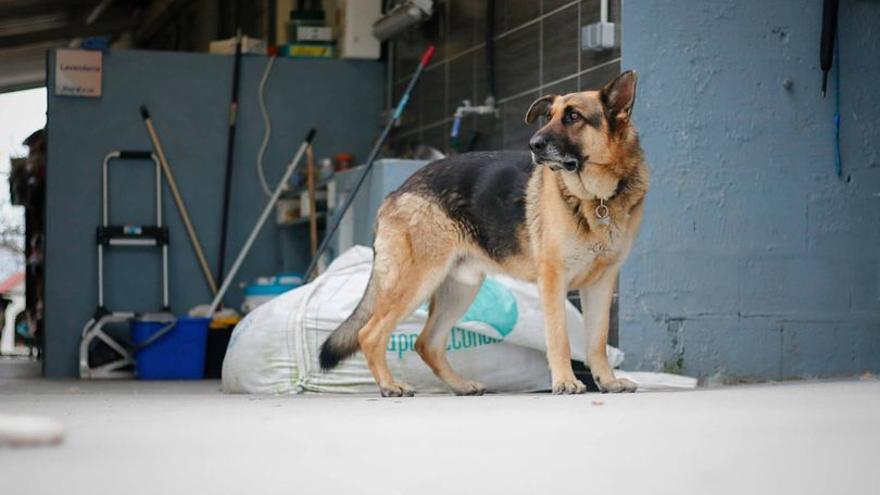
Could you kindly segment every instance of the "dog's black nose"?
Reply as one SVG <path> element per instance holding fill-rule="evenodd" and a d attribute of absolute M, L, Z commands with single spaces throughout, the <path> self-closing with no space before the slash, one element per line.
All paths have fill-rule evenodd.
<path fill-rule="evenodd" d="M 534 152 L 539 152 L 544 150 L 548 143 L 547 139 L 544 135 L 540 134 L 536 134 L 530 139 L 529 144 L 530 149 Z"/>

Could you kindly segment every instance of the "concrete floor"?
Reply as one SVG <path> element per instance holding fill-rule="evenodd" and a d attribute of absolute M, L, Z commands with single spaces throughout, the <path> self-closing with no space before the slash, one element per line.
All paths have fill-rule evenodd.
<path fill-rule="evenodd" d="M 49 493 L 66 494 L 289 494 L 504 493 L 741 494 L 764 493 L 875 493 L 880 483 L 880 382 L 875 379 L 733 387 L 680 392 L 568 396 L 535 395 L 467 397 L 425 396 L 407 399 L 381 399 L 371 396 L 273 397 L 229 396 L 218 393 L 219 383 L 68 382 L 7 378 L 0 380 L 0 414 L 48 415 L 63 422 L 68 436 L 60 447 L 0 448 L 0 492 L 12 494 Z"/>

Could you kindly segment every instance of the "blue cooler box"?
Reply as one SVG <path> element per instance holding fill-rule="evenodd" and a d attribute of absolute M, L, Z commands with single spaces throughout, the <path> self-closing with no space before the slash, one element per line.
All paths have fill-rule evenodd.
<path fill-rule="evenodd" d="M 177 319 L 173 328 L 153 342 L 135 352 L 137 378 L 146 380 L 161 379 L 202 379 L 204 375 L 205 354 L 208 328 L 211 318 L 200 318 L 182 317 Z M 169 321 L 157 321 L 135 319 L 131 323 L 132 338 L 135 346 L 141 346 L 156 333 L 167 327 Z"/>

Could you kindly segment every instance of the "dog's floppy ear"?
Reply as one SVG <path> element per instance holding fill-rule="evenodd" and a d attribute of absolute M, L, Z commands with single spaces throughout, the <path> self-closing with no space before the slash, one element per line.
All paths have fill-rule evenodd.
<path fill-rule="evenodd" d="M 531 104 L 525 116 L 525 121 L 527 124 L 531 124 L 536 120 L 537 116 L 545 114 L 549 107 L 557 97 L 559 95 L 552 94 L 546 95 L 539 98 Z"/>
<path fill-rule="evenodd" d="M 606 109 L 607 115 L 612 124 L 617 121 L 624 122 L 628 121 L 631 115 L 636 93 L 637 75 L 636 71 L 625 71 L 601 89 L 600 94 L 601 100 Z"/>

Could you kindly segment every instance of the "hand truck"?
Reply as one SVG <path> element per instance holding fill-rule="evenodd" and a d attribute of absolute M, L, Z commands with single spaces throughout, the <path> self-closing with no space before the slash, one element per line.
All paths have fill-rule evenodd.
<path fill-rule="evenodd" d="M 168 280 L 168 228 L 162 224 L 162 202 L 161 169 L 158 159 L 151 151 L 113 151 L 104 158 L 102 169 L 102 221 L 97 230 L 98 305 L 94 315 L 84 326 L 79 350 L 79 373 L 81 378 L 126 378 L 134 376 L 134 352 L 103 329 L 106 325 L 125 323 L 140 316 L 134 312 L 109 311 L 104 302 L 104 250 L 111 247 L 157 247 L 161 249 L 162 261 L 162 306 L 161 313 L 150 318 L 174 322 L 174 317 L 170 314 Z M 139 225 L 111 224 L 109 219 L 108 171 L 111 160 L 134 160 L 151 161 L 155 164 L 156 225 Z"/>

